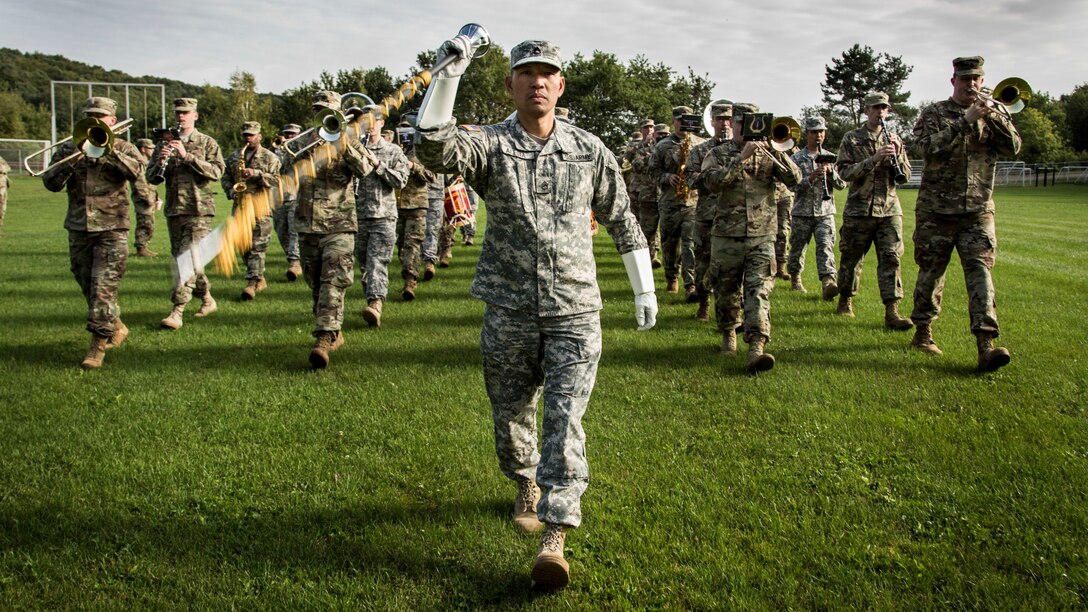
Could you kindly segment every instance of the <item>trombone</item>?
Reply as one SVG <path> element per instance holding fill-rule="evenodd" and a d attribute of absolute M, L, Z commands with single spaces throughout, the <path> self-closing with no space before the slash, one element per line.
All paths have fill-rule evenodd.
<path fill-rule="evenodd" d="M 313 125 L 293 138 L 286 140 L 281 143 L 285 151 L 294 159 L 313 148 L 325 142 L 332 143 L 340 139 L 346 126 L 360 116 L 364 112 L 356 104 L 343 111 L 332 109 L 323 110 L 316 117 Z M 341 95 L 341 105 L 343 106 L 348 100 L 356 98 L 363 98 L 373 105 L 373 100 L 368 96 L 359 92 L 349 92 Z M 292 143 L 301 143 L 307 140 L 310 142 L 296 150 L 292 149 Z M 315 131 L 318 138 L 314 138 Z"/>
<path fill-rule="evenodd" d="M 134 120 L 133 118 L 126 119 L 111 126 L 96 117 L 86 117 L 78 122 L 73 126 L 72 135 L 63 139 L 28 156 L 24 160 L 24 167 L 30 175 L 37 177 L 54 168 L 83 156 L 96 159 L 108 154 L 112 151 L 114 139 L 129 130 Z M 32 159 L 58 148 L 70 140 L 75 148 L 74 152 L 60 160 L 53 161 L 41 170 L 36 172 L 32 169 L 30 163 Z"/>
<path fill-rule="evenodd" d="M 1003 80 L 993 89 L 984 87 L 972 90 L 980 100 L 984 102 L 986 106 L 990 107 L 1011 120 L 1011 115 L 1020 112 L 1026 106 L 1026 102 L 1032 98 L 1032 90 L 1029 84 L 1023 79 L 1016 77 L 1011 77 Z"/>
<path fill-rule="evenodd" d="M 781 152 L 785 152 L 791 150 L 800 139 L 801 133 L 801 129 L 799 123 L 791 117 L 785 116 L 773 119 L 771 126 L 770 139 L 772 148 Z"/>

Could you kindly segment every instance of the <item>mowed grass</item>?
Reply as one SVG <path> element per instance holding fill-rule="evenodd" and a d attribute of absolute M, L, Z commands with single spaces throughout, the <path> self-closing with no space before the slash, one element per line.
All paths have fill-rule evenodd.
<path fill-rule="evenodd" d="M 872 252 L 867 259 L 854 321 L 839 317 L 816 293 L 796 294 L 780 281 L 772 297 L 774 371 L 755 377 L 744 374 L 744 357 L 721 358 L 716 330 L 693 319 L 694 307 L 660 291 L 659 326 L 649 334 L 634 331 L 632 296 L 619 258 L 604 232 L 597 239 L 598 274 L 604 297 L 604 356 L 585 423 L 592 474 L 583 527 L 567 536 L 573 583 L 557 595 L 533 593 L 527 576 L 537 539 L 518 533 L 508 519 L 514 490 L 497 469 L 477 342 L 483 305 L 466 294 L 480 246 L 456 248 L 451 267 L 420 287 L 417 301 L 403 303 L 395 277 L 380 331 L 365 328 L 358 271 L 348 302 L 344 345 L 325 372 L 309 371 L 312 319 L 307 286 L 282 280 L 286 265 L 275 240 L 268 260 L 269 287 L 254 303 L 237 301 L 245 280 L 211 275 L 220 311 L 204 320 L 189 316 L 177 333 L 157 328 L 170 308 L 169 245 L 161 216 L 153 244 L 157 259 L 130 258 L 121 293 L 121 311 L 133 334 L 95 373 L 78 370 L 89 337 L 84 328 L 85 303 L 68 269 L 63 195 L 46 193 L 39 181 L 16 179 L 0 248 L 0 608 L 139 608 L 422 609 L 445 608 L 1010 608 L 1065 609 L 1088 607 L 1088 400 L 1084 298 L 1088 295 L 1088 188 L 1001 189 L 997 192 L 999 251 L 995 276 L 1003 344 L 1013 352 L 1012 365 L 994 374 L 977 375 L 962 273 L 956 258 L 949 268 L 942 316 L 935 328 L 943 358 L 908 351 L 909 334 L 884 331 Z M 913 191 L 904 191 L 907 252 L 903 260 L 907 313 L 917 271 L 912 259 Z M 818 287 L 811 248 L 804 280 Z"/>

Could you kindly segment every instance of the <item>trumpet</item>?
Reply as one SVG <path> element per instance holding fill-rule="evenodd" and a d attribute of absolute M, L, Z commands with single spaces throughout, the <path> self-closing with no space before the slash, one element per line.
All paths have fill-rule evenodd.
<path fill-rule="evenodd" d="M 1026 102 L 1032 98 L 1032 90 L 1029 84 L 1023 79 L 1016 77 L 1011 77 L 1003 80 L 993 89 L 984 87 L 971 90 L 986 106 L 995 110 L 1011 120 L 1011 115 L 1020 112 L 1026 106 Z"/>
<path fill-rule="evenodd" d="M 24 167 L 31 176 L 39 176 L 56 167 L 74 160 L 82 156 L 94 159 L 107 155 L 112 151 L 115 138 L 129 130 L 134 120 L 133 118 L 126 119 L 111 126 L 97 117 L 88 117 L 79 121 L 73 126 L 72 135 L 63 139 L 28 156 L 24 160 Z M 53 161 L 41 170 L 36 172 L 31 168 L 30 161 L 39 156 L 58 148 L 70 141 L 75 148 L 74 152 L 60 160 Z"/>
<path fill-rule="evenodd" d="M 296 136 L 281 143 L 284 148 L 292 158 L 296 158 L 320 144 L 336 142 L 340 139 L 346 127 L 364 112 L 356 105 L 344 111 L 333 109 L 325 109 L 317 115 L 312 126 Z M 351 96 L 356 97 L 361 96 L 369 100 L 369 96 L 356 92 L 341 95 L 341 104 Z M 306 144 L 295 149 L 290 145 L 305 142 Z"/>

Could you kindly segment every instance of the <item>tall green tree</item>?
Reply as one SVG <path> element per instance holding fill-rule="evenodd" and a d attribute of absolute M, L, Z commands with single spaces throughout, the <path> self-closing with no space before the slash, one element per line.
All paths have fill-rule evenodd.
<path fill-rule="evenodd" d="M 841 114 L 840 122 L 850 121 L 855 129 L 864 121 L 862 100 L 869 91 L 882 91 L 888 94 L 892 111 L 897 115 L 908 120 L 917 115 L 907 102 L 911 94 L 901 88 L 914 68 L 905 64 L 901 58 L 884 52 L 877 53 L 871 47 L 855 44 L 838 58 L 833 58 L 830 65 L 825 65 L 825 79 L 821 85 L 824 104 L 833 116 Z"/>
<path fill-rule="evenodd" d="M 1068 138 L 1071 146 L 1076 151 L 1081 152 L 1088 151 L 1088 83 L 1079 84 L 1070 94 L 1061 96 L 1060 101 L 1065 113 Z"/>
<path fill-rule="evenodd" d="M 1014 123 L 1022 139 L 1022 146 L 1017 159 L 1030 163 L 1040 163 L 1060 161 L 1068 155 L 1068 149 L 1060 129 L 1044 112 L 1034 107 L 1027 107 L 1022 111 L 1013 115 Z"/>

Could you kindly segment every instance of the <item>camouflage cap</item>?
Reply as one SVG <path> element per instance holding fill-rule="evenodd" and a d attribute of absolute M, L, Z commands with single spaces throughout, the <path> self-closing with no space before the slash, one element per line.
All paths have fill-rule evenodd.
<path fill-rule="evenodd" d="M 667 134 L 671 133 L 671 128 L 667 125 L 663 123 L 657 123 L 654 127 L 654 133 L 662 133 Z"/>
<path fill-rule="evenodd" d="M 886 93 L 874 91 L 866 94 L 863 100 L 863 107 L 886 106 L 890 106 L 889 97 Z"/>
<path fill-rule="evenodd" d="M 746 114 L 759 112 L 760 108 L 757 104 L 751 103 L 738 102 L 733 104 L 732 116 L 734 120 L 739 121 Z"/>
<path fill-rule="evenodd" d="M 390 137 L 390 138 L 396 133 L 392 130 L 387 130 L 389 129 L 381 131 L 381 135 L 384 137 Z"/>
<path fill-rule="evenodd" d="M 405 119 L 402 119 L 397 125 L 398 128 L 411 128 L 412 126 L 411 122 Z"/>
<path fill-rule="evenodd" d="M 139 138 L 134 142 L 138 148 L 154 148 L 155 146 L 154 142 L 148 138 Z"/>
<path fill-rule="evenodd" d="M 653 128 L 656 122 L 651 118 L 645 118 L 639 125 L 640 128 L 648 127 Z"/>
<path fill-rule="evenodd" d="M 689 114 L 689 115 L 694 113 L 694 111 L 691 107 L 687 106 L 676 106 L 672 108 L 672 117 L 677 118 L 682 115 Z"/>
<path fill-rule="evenodd" d="M 292 123 L 290 123 L 283 126 L 279 134 L 296 134 L 300 133 L 302 129 L 300 125 Z"/>
<path fill-rule="evenodd" d="M 116 115 L 117 102 L 111 98 L 103 97 L 91 97 L 84 102 L 83 112 L 88 115 L 93 113 L 108 116 Z"/>
<path fill-rule="evenodd" d="M 979 56 L 972 56 L 968 57 L 959 57 L 953 60 L 954 73 L 954 77 L 975 75 L 980 76 L 984 76 L 983 66 L 985 61 L 983 57 Z"/>
<path fill-rule="evenodd" d="M 569 108 L 556 106 L 554 110 L 556 116 L 564 118 L 569 118 Z"/>
<path fill-rule="evenodd" d="M 821 116 L 812 117 L 806 118 L 804 124 L 804 129 L 806 132 L 811 131 L 826 131 L 827 129 L 826 120 Z"/>
<path fill-rule="evenodd" d="M 511 62 L 511 69 L 516 68 L 524 64 L 536 62 L 551 65 L 562 71 L 561 53 L 559 47 L 547 41 L 539 40 L 527 40 L 516 45 L 510 52 Z"/>
<path fill-rule="evenodd" d="M 711 118 L 716 118 L 723 117 L 729 118 L 732 116 L 733 108 L 733 103 L 729 100 L 721 99 L 714 101 L 711 105 L 710 114 Z"/>
<path fill-rule="evenodd" d="M 198 101 L 194 98 L 176 98 L 173 102 L 175 112 L 188 112 L 197 111 Z"/>
<path fill-rule="evenodd" d="M 313 110 L 318 110 L 322 108 L 326 108 L 336 110 L 340 110 L 341 95 L 336 92 L 328 90 L 322 90 L 314 94 L 312 105 Z"/>
<path fill-rule="evenodd" d="M 259 122 L 253 121 L 247 121 L 242 123 L 241 133 L 244 135 L 253 135 L 261 133 L 261 126 Z"/>

